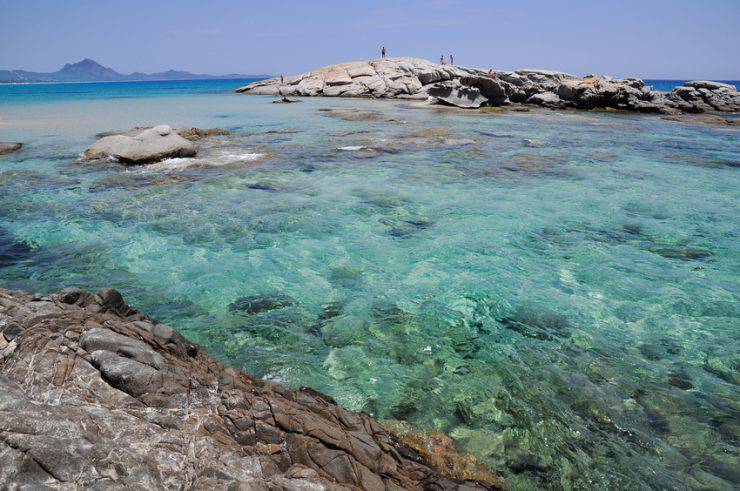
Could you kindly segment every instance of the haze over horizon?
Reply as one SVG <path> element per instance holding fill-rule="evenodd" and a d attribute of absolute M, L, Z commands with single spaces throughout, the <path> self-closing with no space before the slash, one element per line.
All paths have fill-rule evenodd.
<path fill-rule="evenodd" d="M 581 75 L 589 73 L 671 79 L 740 79 L 740 67 L 736 55 L 740 47 L 740 1 L 716 0 L 711 7 L 687 0 L 656 0 L 648 4 L 635 0 L 594 4 L 584 0 L 564 0 L 555 4 L 542 0 L 525 0 L 513 7 L 500 2 L 483 1 L 413 0 L 402 2 L 382 0 L 366 6 L 332 0 L 316 5 L 290 0 L 277 5 L 261 3 L 256 7 L 234 0 L 215 0 L 206 4 L 192 0 L 175 3 L 153 3 L 136 0 L 115 3 L 83 0 L 68 5 L 50 0 L 0 1 L 0 68 L 46 72 L 55 71 L 65 65 L 88 57 L 121 73 L 177 70 L 213 74 L 242 73 L 296 73 L 336 62 L 376 58 L 383 44 L 391 56 L 413 56 L 434 60 L 453 53 L 458 65 L 512 69 L 528 67 L 561 70 Z"/>

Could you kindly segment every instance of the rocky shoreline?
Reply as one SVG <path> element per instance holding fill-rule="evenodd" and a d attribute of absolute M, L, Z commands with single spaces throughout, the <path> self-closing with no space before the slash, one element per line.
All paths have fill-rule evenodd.
<path fill-rule="evenodd" d="M 476 108 L 521 103 L 553 108 L 608 109 L 667 114 L 740 111 L 740 94 L 734 86 L 711 81 L 692 81 L 667 93 L 654 90 L 638 78 L 617 79 L 592 75 L 581 78 L 563 72 L 527 69 L 514 71 L 497 72 L 491 78 L 484 70 L 437 64 L 426 60 L 413 58 L 388 58 L 364 62 L 349 62 L 327 66 L 299 75 L 256 82 L 236 89 L 238 93 L 269 95 L 286 97 L 295 96 L 394 98 L 416 99 L 466 108 Z"/>
<path fill-rule="evenodd" d="M 168 325 L 159 323 L 126 304 L 117 290 L 105 289 L 96 294 L 72 288 L 49 296 L 0 289 L 0 487 L 123 489 L 344 489 L 385 490 L 408 489 L 456 490 L 499 489 L 503 483 L 483 470 L 468 466 L 462 473 L 443 459 L 432 459 L 429 452 L 403 443 L 367 414 L 347 411 L 328 397 L 309 389 L 291 390 L 269 381 L 257 380 L 212 359 Z"/>

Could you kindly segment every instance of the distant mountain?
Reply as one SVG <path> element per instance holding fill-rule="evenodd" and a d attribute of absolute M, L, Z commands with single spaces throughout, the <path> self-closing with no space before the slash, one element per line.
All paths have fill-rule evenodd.
<path fill-rule="evenodd" d="M 0 70 L 0 83 L 5 82 L 91 82 L 114 81 L 135 81 L 180 80 L 225 79 L 268 78 L 268 75 L 250 75 L 236 74 L 218 75 L 194 74 L 184 71 L 172 70 L 149 74 L 137 72 L 129 74 L 122 74 L 110 68 L 103 66 L 91 59 L 86 58 L 79 62 L 66 65 L 56 72 L 33 72 L 22 70 Z"/>

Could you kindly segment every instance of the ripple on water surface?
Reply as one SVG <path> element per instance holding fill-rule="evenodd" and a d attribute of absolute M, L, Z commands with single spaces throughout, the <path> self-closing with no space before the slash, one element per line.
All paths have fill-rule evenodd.
<path fill-rule="evenodd" d="M 325 391 L 347 406 L 388 419 L 405 419 L 422 430 L 444 430 L 465 450 L 485 460 L 515 488 L 681 488 L 730 489 L 738 483 L 739 286 L 737 207 L 740 190 L 736 163 L 740 157 L 737 130 L 674 123 L 657 117 L 549 111 L 525 113 L 429 111 L 391 102 L 309 100 L 297 105 L 273 105 L 269 98 L 214 94 L 145 99 L 56 101 L 24 107 L 2 106 L 4 118 L 24 117 L 23 136 L 1 127 L 3 139 L 29 141 L 23 152 L 0 160 L 0 284 L 44 292 L 70 285 L 119 288 L 138 307 L 177 326 L 220 358 L 260 376 Z M 164 122 L 174 126 L 229 127 L 229 150 L 204 166 L 174 160 L 146 169 L 75 165 L 73 159 L 101 130 Z"/>

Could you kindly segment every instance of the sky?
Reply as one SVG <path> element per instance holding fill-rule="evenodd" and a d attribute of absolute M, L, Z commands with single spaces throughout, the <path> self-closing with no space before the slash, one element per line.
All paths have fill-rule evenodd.
<path fill-rule="evenodd" d="M 457 65 L 499 69 L 535 68 L 560 70 L 579 75 L 592 74 L 672 79 L 740 79 L 740 0 L 376 0 L 372 1 L 186 0 L 0 0 L 0 69 L 56 71 L 65 63 L 91 58 L 122 73 L 176 69 L 198 73 L 291 74 L 338 62 L 376 58 L 384 44 L 390 56 L 411 56 L 438 60 L 441 54 L 454 56 Z"/>

